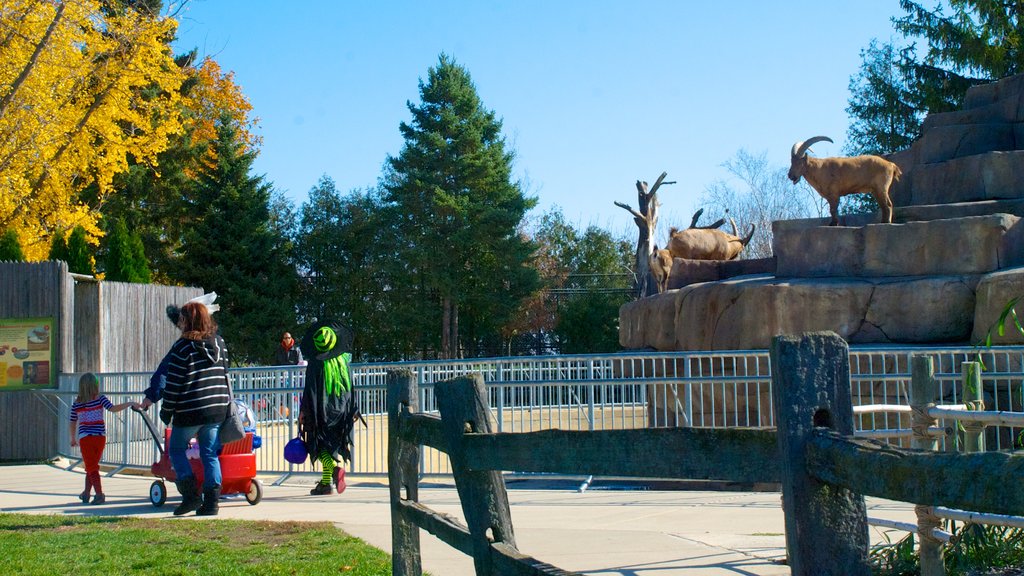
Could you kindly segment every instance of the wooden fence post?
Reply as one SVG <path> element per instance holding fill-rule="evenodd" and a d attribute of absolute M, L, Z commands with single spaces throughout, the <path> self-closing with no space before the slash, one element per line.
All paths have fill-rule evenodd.
<path fill-rule="evenodd" d="M 980 362 L 962 362 L 963 386 L 963 398 L 968 410 L 985 411 L 981 375 L 982 368 Z M 984 422 L 961 422 L 964 429 L 964 452 L 969 453 L 985 452 L 985 440 L 984 436 L 985 428 Z"/>
<path fill-rule="evenodd" d="M 912 447 L 921 450 L 936 450 L 938 446 L 934 437 L 929 434 L 929 429 L 938 422 L 927 412 L 941 396 L 938 382 L 934 378 L 933 360 L 931 356 L 914 354 L 912 358 L 911 400 L 912 420 Z M 916 505 L 915 512 L 917 519 L 919 542 L 919 554 L 922 576 L 944 576 L 943 549 L 942 542 L 935 538 L 933 530 L 941 526 L 941 519 L 934 515 L 932 506 Z"/>
<path fill-rule="evenodd" d="M 773 339 L 770 350 L 773 396 L 776 412 L 788 560 L 793 576 L 866 576 L 871 574 L 868 553 L 869 541 L 864 497 L 844 488 L 819 481 L 808 473 L 806 462 L 806 446 L 816 427 L 823 426 L 845 435 L 853 435 L 853 424 L 848 345 L 833 332 L 818 332 L 792 336 L 778 336 Z"/>
<path fill-rule="evenodd" d="M 388 441 L 388 475 L 390 494 L 392 529 L 392 575 L 397 576 L 420 576 L 422 572 L 419 533 L 419 527 L 403 513 L 399 506 L 401 500 L 418 501 L 418 472 L 419 446 L 402 439 L 399 433 L 402 414 L 410 414 L 418 411 L 418 390 L 416 381 L 411 371 L 403 369 L 387 371 Z"/>
<path fill-rule="evenodd" d="M 463 512 L 471 535 L 475 570 L 478 576 L 489 576 L 495 572 L 491 557 L 490 540 L 516 548 L 506 488 L 500 471 L 471 471 L 466 466 L 463 449 L 464 433 L 492 433 L 491 416 L 482 375 L 471 374 L 435 384 L 435 394 L 442 421 L 442 427 Z"/>

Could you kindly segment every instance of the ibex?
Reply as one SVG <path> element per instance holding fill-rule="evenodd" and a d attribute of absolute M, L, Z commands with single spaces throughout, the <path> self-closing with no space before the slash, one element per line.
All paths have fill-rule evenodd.
<path fill-rule="evenodd" d="M 838 207 L 840 198 L 847 195 L 866 192 L 871 194 L 881 208 L 881 223 L 891 223 L 893 204 L 890 195 L 890 188 L 893 182 L 898 181 L 902 173 L 897 165 L 878 156 L 870 155 L 838 158 L 834 157 L 822 158 L 807 157 L 807 152 L 811 145 L 821 141 L 833 142 L 830 138 L 823 136 L 816 136 L 805 141 L 794 143 L 791 152 L 791 166 L 788 176 L 795 185 L 802 176 L 828 203 L 831 215 L 830 226 L 836 226 L 838 222 Z"/>
<path fill-rule="evenodd" d="M 669 250 L 665 249 L 659 249 L 656 245 L 653 251 L 649 258 L 650 270 L 656 282 L 658 293 L 662 293 L 667 290 L 669 277 L 673 263 L 673 259 Z"/>
<path fill-rule="evenodd" d="M 695 260 L 734 260 L 753 237 L 755 227 L 752 223 L 747 237 L 739 238 L 735 221 L 730 219 L 734 234 L 729 234 L 716 229 L 691 228 L 680 231 L 676 228 L 670 228 L 670 237 L 668 245 L 668 249 L 673 258 L 683 258 Z"/>

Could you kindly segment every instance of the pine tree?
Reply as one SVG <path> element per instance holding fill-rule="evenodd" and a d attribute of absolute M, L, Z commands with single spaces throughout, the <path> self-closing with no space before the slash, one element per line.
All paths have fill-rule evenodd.
<path fill-rule="evenodd" d="M 68 242 L 63 232 L 56 232 L 51 239 L 50 247 L 47 259 L 51 261 L 62 261 L 67 262 L 69 259 Z"/>
<path fill-rule="evenodd" d="M 87 240 L 87 233 L 84 227 L 80 226 L 76 226 L 69 237 L 67 243 L 67 262 L 69 272 L 87 275 L 95 275 L 94 263 L 94 259 L 92 255 L 92 250 Z"/>
<path fill-rule="evenodd" d="M 87 275 L 95 275 L 94 263 L 90 248 L 86 239 L 87 235 L 83 226 L 76 226 L 66 239 L 63 233 L 58 232 L 52 237 L 48 260 L 56 261 L 60 260 L 67 263 L 69 272 Z"/>
<path fill-rule="evenodd" d="M 892 44 L 879 45 L 876 41 L 872 41 L 867 49 L 861 52 L 862 64 L 860 71 L 850 81 L 850 100 L 846 110 L 852 120 L 847 133 L 846 152 L 853 154 L 887 154 L 907 148 L 911 145 L 923 119 L 912 102 L 915 98 L 904 81 L 900 69 L 900 55 Z"/>
<path fill-rule="evenodd" d="M 237 123 L 225 116 L 218 126 L 215 161 L 206 165 L 199 176 L 195 196 L 190 199 L 189 211 L 195 218 L 193 227 L 185 232 L 180 267 L 174 270 L 174 276 L 187 283 L 218 293 L 221 310 L 215 318 L 228 345 L 233 363 L 264 363 L 270 358 L 280 333 L 294 325 L 296 279 L 295 268 L 289 263 L 288 240 L 275 229 L 270 209 L 272 186 L 261 178 L 250 174 L 256 153 L 246 150 L 239 140 Z"/>
<path fill-rule="evenodd" d="M 147 264 L 141 239 L 136 232 L 129 232 L 123 220 L 117 218 L 111 227 L 106 240 L 106 256 L 104 260 L 105 280 L 138 283 L 150 283 L 150 272 Z"/>
<path fill-rule="evenodd" d="M 0 237 L 0 262 L 17 262 L 24 261 L 24 257 L 16 231 L 12 229 L 6 229 Z"/>
<path fill-rule="evenodd" d="M 442 357 L 457 357 L 464 331 L 466 342 L 496 333 L 510 320 L 522 301 L 541 286 L 536 270 L 528 265 L 535 247 L 518 233 L 521 221 L 536 199 L 528 198 L 510 175 L 514 154 L 506 149 L 499 119 L 483 106 L 467 70 L 442 53 L 437 66 L 430 69 L 426 81 L 419 81 L 420 104 L 407 104 L 413 120 L 399 126 L 405 142 L 399 156 L 388 158 L 384 180 L 384 197 L 392 215 L 388 218 L 399 236 L 394 246 L 398 253 L 396 263 L 403 275 L 402 287 L 412 293 L 408 300 L 418 309 L 408 315 L 413 336 L 422 351 L 434 350 Z"/>
<path fill-rule="evenodd" d="M 881 46 L 874 40 L 862 54 L 861 70 L 851 80 L 851 97 L 848 112 L 852 119 L 847 153 L 889 153 L 905 148 L 918 137 L 922 119 L 927 114 L 961 109 L 968 88 L 1024 71 L 1024 3 L 977 0 L 951 0 L 929 9 L 920 2 L 901 0 L 900 5 L 906 15 L 893 19 L 894 27 L 909 43 L 901 48 L 888 43 Z M 924 55 L 918 55 L 917 40 L 924 40 Z"/>
<path fill-rule="evenodd" d="M 941 112 L 959 109 L 970 86 L 989 82 L 1024 71 L 1024 4 L 1018 1 L 996 2 L 989 0 L 948 0 L 949 14 L 945 13 L 944 4 L 936 1 L 934 9 L 927 9 L 922 2 L 901 0 L 900 5 L 907 15 L 893 20 L 896 30 L 910 40 L 921 38 L 926 42 L 927 48 L 924 55 L 918 58 L 913 47 L 905 53 L 900 65 L 905 80 L 918 110 L 930 112 Z"/>
<path fill-rule="evenodd" d="M 295 260 L 304 279 L 298 305 L 301 321 L 310 322 L 319 318 L 337 319 L 352 327 L 358 335 L 373 334 L 372 338 L 356 337 L 353 356 L 361 360 L 393 358 L 394 334 L 387 307 L 384 302 L 382 262 L 393 257 L 390 243 L 382 240 L 386 226 L 382 220 L 381 200 L 375 190 L 353 191 L 344 196 L 337 191 L 333 180 L 325 176 L 310 191 L 308 201 L 301 206 L 294 250 Z"/>

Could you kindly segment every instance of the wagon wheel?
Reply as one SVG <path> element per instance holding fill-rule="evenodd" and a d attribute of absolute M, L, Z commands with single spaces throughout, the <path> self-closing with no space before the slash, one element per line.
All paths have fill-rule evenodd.
<path fill-rule="evenodd" d="M 150 501 L 154 507 L 160 507 L 165 503 L 167 494 L 166 487 L 163 481 L 157 480 L 151 484 L 149 493 Z"/>
<path fill-rule="evenodd" d="M 250 483 L 249 489 L 245 495 L 247 502 L 251 505 L 256 505 L 262 500 L 263 492 L 262 483 L 257 479 L 253 479 Z"/>

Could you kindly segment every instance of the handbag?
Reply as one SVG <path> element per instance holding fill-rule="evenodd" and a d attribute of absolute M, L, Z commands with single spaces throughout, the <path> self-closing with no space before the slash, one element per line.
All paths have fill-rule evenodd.
<path fill-rule="evenodd" d="M 220 426 L 219 433 L 219 439 L 222 444 L 226 444 L 240 440 L 245 437 L 245 431 L 238 411 L 237 404 L 232 400 L 229 404 L 229 411 L 227 416 Z"/>
<path fill-rule="evenodd" d="M 219 429 L 219 438 L 221 445 L 226 444 L 240 440 L 245 437 L 245 433 L 244 426 L 239 413 L 237 405 L 233 398 L 230 384 L 225 375 L 225 378 L 229 392 L 229 409 L 226 417 Z"/>

